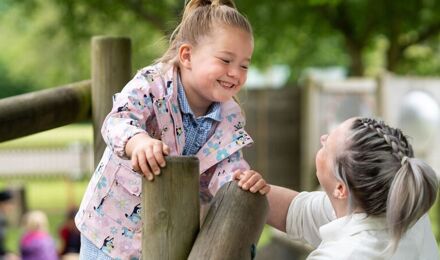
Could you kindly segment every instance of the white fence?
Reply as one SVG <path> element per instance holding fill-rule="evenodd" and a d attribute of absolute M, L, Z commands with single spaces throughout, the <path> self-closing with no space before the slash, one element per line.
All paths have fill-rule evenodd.
<path fill-rule="evenodd" d="M 90 174 L 93 170 L 93 148 L 91 144 L 82 143 L 76 142 L 67 147 L 63 148 L 31 149 L 0 150 L 0 178 L 35 177 L 68 177 L 74 179 L 80 178 L 85 174 Z"/>

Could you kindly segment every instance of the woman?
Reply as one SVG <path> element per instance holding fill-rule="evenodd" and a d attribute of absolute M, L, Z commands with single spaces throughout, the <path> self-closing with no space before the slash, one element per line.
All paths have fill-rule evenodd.
<path fill-rule="evenodd" d="M 407 139 L 399 129 L 392 128 L 376 120 L 364 118 L 352 118 L 344 122 L 328 135 L 321 136 L 322 146 L 316 156 L 317 178 L 325 192 L 298 192 L 273 185 L 268 196 L 271 210 L 269 214 L 269 224 L 285 232 L 294 239 L 303 240 L 316 248 L 307 259 L 439 259 L 438 249 L 432 232 L 427 212 L 434 203 L 438 187 L 438 179 L 433 169 L 421 160 L 414 158 L 412 148 Z"/>

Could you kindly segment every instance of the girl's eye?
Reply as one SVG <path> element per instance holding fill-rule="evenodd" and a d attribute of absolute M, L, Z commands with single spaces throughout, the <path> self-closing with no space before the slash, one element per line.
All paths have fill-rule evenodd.
<path fill-rule="evenodd" d="M 230 62 L 230 60 L 220 58 L 220 60 L 226 64 L 229 64 Z"/>
<path fill-rule="evenodd" d="M 242 69 L 247 70 L 248 70 L 248 66 L 241 66 Z"/>

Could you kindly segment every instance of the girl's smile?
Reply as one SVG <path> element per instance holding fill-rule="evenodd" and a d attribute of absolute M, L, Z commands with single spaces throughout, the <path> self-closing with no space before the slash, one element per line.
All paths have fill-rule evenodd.
<path fill-rule="evenodd" d="M 237 94 L 247 79 L 248 68 L 253 51 L 253 38 L 249 33 L 239 28 L 231 26 L 224 25 L 219 27 L 210 34 L 199 39 L 197 45 L 184 44 L 179 48 L 180 73 L 186 96 L 193 112 L 198 116 L 204 115 L 209 107 L 214 102 L 224 102 L 229 100 Z"/>

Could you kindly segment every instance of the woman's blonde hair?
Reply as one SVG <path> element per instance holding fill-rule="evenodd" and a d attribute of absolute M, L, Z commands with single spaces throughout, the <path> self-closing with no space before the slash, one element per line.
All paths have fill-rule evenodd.
<path fill-rule="evenodd" d="M 166 63 L 168 64 L 177 65 L 178 60 L 177 57 L 179 48 L 182 44 L 187 43 L 196 46 L 201 38 L 212 33 L 216 26 L 222 26 L 224 25 L 236 27 L 242 29 L 247 32 L 252 36 L 252 29 L 248 20 L 241 14 L 237 10 L 233 1 L 229 0 L 190 0 L 186 5 L 183 14 L 181 23 L 175 29 L 170 38 L 170 43 L 166 52 L 156 62 Z"/>
<path fill-rule="evenodd" d="M 345 183 L 349 191 L 349 211 L 360 207 L 369 215 L 386 217 L 389 231 L 392 239 L 389 245 L 395 250 L 400 240 L 407 230 L 429 210 L 435 201 L 439 183 L 435 171 L 427 164 L 420 159 L 414 158 L 413 149 L 407 138 L 400 129 L 390 127 L 383 122 L 367 118 L 357 118 L 353 122 L 346 144 L 346 149 L 335 158 L 335 173 L 337 178 Z"/>

